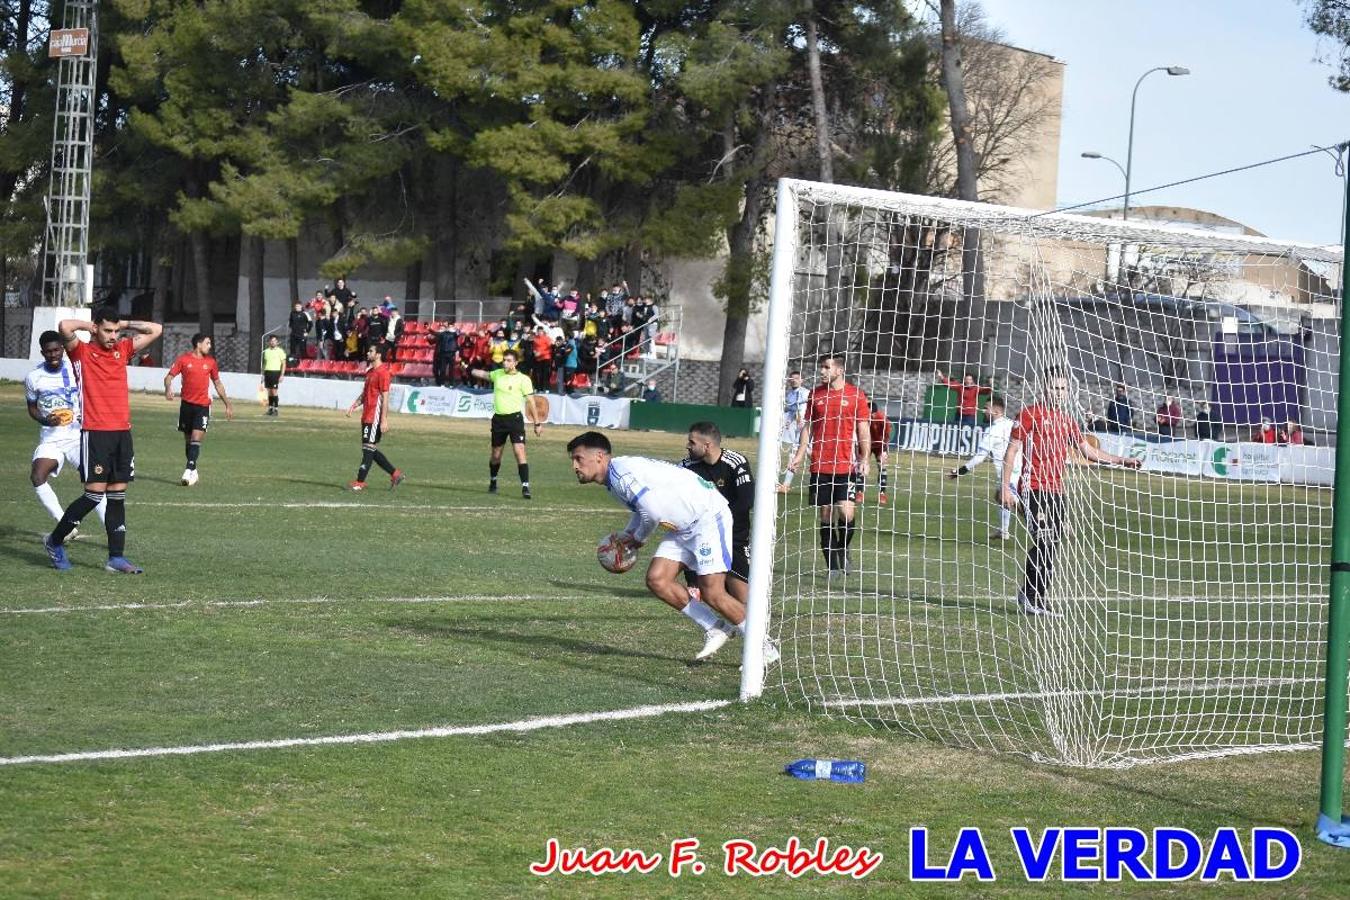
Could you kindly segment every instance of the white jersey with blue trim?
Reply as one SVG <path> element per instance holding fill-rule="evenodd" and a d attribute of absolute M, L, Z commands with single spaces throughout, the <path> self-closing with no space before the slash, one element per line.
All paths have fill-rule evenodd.
<path fill-rule="evenodd" d="M 987 459 L 991 458 L 998 473 L 1002 474 L 1014 424 L 1012 419 L 1001 415 L 991 423 L 982 436 L 977 453 L 965 463 L 966 470 L 972 470 Z"/>
<path fill-rule="evenodd" d="M 699 522 L 723 510 L 729 512 L 729 505 L 713 484 L 690 471 L 670 463 L 643 457 L 626 456 L 611 458 L 606 478 L 606 486 L 612 496 L 632 511 L 632 517 L 624 530 L 640 542 L 644 542 L 659 525 L 677 533 L 687 532 Z"/>
<path fill-rule="evenodd" d="M 79 440 L 82 428 L 82 412 L 80 386 L 69 360 L 63 358 L 59 368 L 53 372 L 44 364 L 37 367 L 26 376 L 24 384 L 27 403 L 36 403 L 40 414 L 47 416 L 59 409 L 70 409 L 74 417 L 70 424 L 54 426 L 41 425 L 39 443 Z"/>

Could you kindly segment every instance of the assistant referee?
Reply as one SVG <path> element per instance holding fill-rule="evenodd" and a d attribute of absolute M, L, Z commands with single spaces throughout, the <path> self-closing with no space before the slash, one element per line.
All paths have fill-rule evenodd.
<path fill-rule="evenodd" d="M 532 499 L 525 443 L 525 412 L 528 407 L 527 398 L 535 392 L 530 377 L 518 370 L 518 353 L 508 349 L 503 353 L 502 368 L 489 371 L 474 368 L 471 373 L 474 378 L 490 381 L 493 388 L 494 414 L 491 421 L 491 440 L 489 493 L 497 493 L 503 446 L 509 437 L 516 460 L 524 499 Z M 530 409 L 530 418 L 535 434 L 539 435 L 543 422 L 535 420 L 535 411 Z"/>

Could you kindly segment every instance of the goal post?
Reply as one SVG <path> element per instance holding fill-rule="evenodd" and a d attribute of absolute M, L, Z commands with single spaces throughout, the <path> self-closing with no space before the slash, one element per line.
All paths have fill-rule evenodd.
<path fill-rule="evenodd" d="M 1324 733 L 1343 757 L 1346 673 L 1327 622 L 1335 458 L 1350 441 L 1333 441 L 1346 416 L 1336 414 L 1343 250 L 1266 238 L 1211 215 L 1181 226 L 1157 220 L 1169 210 L 1131 210 L 1132 219 L 1060 214 L 784 179 L 777 191 L 742 698 L 761 697 L 928 740 L 1071 765 L 1102 767 L 1318 746 Z M 805 465 L 786 495 L 774 491 L 792 448 L 783 444 L 785 376 L 798 368 L 811 389 L 824 354 L 842 356 L 845 379 L 877 406 L 871 431 L 888 452 L 846 503 L 838 483 L 812 494 Z M 1002 448 L 985 406 L 996 395 L 1010 419 L 1037 410 L 1043 422 L 1023 437 L 1024 475 L 1001 472 Z M 1002 513 L 999 486 L 1010 479 L 1021 492 L 1015 512 Z M 777 641 L 782 659 L 765 669 L 760 634 Z M 1339 819 L 1339 796 L 1324 793 L 1323 812 Z M 977 278 L 964 270 L 978 256 Z"/>
<path fill-rule="evenodd" d="M 1335 846 L 1350 848 L 1350 817 L 1344 816 L 1343 785 L 1346 777 L 1345 756 L 1347 729 L 1347 674 L 1350 670 L 1350 389 L 1350 353 L 1341 352 L 1339 363 L 1337 406 L 1338 416 L 1330 588 L 1327 617 L 1326 673 L 1319 813 L 1316 830 L 1320 839 Z M 1341 265 L 1341 334 L 1350 334 L 1350 270 Z M 1343 217 L 1343 255 L 1350 256 L 1350 220 Z M 1345 180 L 1344 212 L 1350 213 L 1350 180 Z"/>

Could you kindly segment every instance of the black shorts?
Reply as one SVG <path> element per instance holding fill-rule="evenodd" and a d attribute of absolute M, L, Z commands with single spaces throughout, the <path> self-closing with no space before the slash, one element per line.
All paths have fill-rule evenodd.
<path fill-rule="evenodd" d="M 180 406 L 178 430 L 185 433 L 193 431 L 207 431 L 209 423 L 210 407 L 181 401 Z"/>
<path fill-rule="evenodd" d="M 749 565 L 748 544 L 733 544 L 732 553 L 732 563 L 728 573 L 729 577 L 734 577 L 748 584 L 750 570 Z"/>
<path fill-rule="evenodd" d="M 84 431 L 82 435 L 81 458 L 81 478 L 86 483 L 121 483 L 134 481 L 134 453 L 131 431 Z"/>
<path fill-rule="evenodd" d="M 813 506 L 829 506 L 844 502 L 853 502 L 857 489 L 857 473 L 837 474 L 813 474 L 810 479 L 810 490 Z"/>
<path fill-rule="evenodd" d="M 1026 494 L 1028 521 L 1029 528 L 1034 539 L 1052 541 L 1057 545 L 1064 531 L 1066 509 L 1064 495 L 1060 493 L 1030 489 Z"/>
<path fill-rule="evenodd" d="M 382 431 L 377 423 L 362 423 L 362 437 L 361 439 L 363 444 L 375 445 L 379 443 L 382 436 Z"/>
<path fill-rule="evenodd" d="M 282 374 L 281 370 L 265 371 L 263 375 L 264 386 L 268 389 L 275 389 L 279 387 Z"/>
<path fill-rule="evenodd" d="M 491 420 L 491 446 L 495 448 L 503 446 L 509 439 L 512 444 L 525 444 L 525 421 L 522 412 L 508 415 L 495 414 Z"/>

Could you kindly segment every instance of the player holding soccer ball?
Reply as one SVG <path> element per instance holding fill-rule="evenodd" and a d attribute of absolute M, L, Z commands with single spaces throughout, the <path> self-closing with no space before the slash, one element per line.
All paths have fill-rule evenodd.
<path fill-rule="evenodd" d="M 683 613 L 705 630 L 705 637 L 711 638 L 719 614 L 743 634 L 745 607 L 726 590 L 726 575 L 732 565 L 732 516 L 727 502 L 712 484 L 691 472 L 666 462 L 635 456 L 613 457 L 610 442 L 602 433 L 590 431 L 573 438 L 567 446 L 578 482 L 603 484 L 613 497 L 633 512 L 618 540 L 635 548 L 643 545 L 659 525 L 669 529 L 653 554 L 646 576 L 646 585 L 656 597 Z M 692 600 L 679 578 L 682 568 L 693 573 L 702 600 Z M 777 660 L 777 652 L 771 643 L 766 646 L 766 662 Z"/>
<path fill-rule="evenodd" d="M 29 416 L 41 425 L 38 445 L 32 457 L 31 481 L 38 499 L 55 520 L 61 520 L 63 510 L 49 481 L 60 474 L 66 460 L 78 469 L 80 464 L 81 422 L 80 388 L 73 369 L 65 359 L 63 340 L 57 331 L 46 331 L 39 337 L 39 346 L 44 362 L 25 377 L 25 391 Z M 99 503 L 96 510 L 101 521 L 105 518 L 106 504 L 105 500 Z M 79 531 L 73 530 L 69 538 L 77 537 Z"/>
<path fill-rule="evenodd" d="M 192 336 L 192 351 L 179 357 L 168 371 L 164 379 L 165 399 L 173 400 L 172 385 L 175 377 L 180 375 L 182 380 L 178 430 L 184 434 L 186 466 L 180 481 L 183 486 L 194 486 L 199 480 L 197 465 L 202 441 L 209 425 L 211 401 L 209 387 L 214 384 L 216 393 L 225 406 L 227 419 L 233 419 L 233 410 L 220 379 L 217 363 L 211 355 L 213 340 L 210 336 L 199 333 Z"/>

